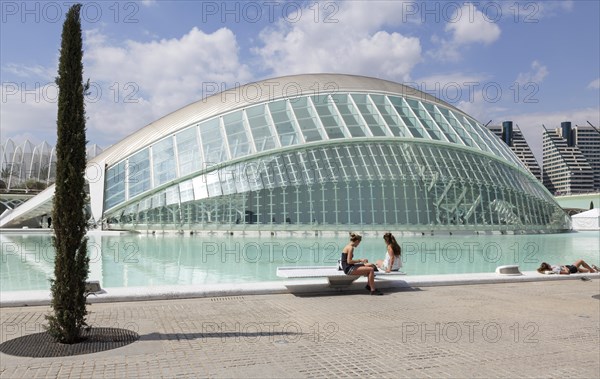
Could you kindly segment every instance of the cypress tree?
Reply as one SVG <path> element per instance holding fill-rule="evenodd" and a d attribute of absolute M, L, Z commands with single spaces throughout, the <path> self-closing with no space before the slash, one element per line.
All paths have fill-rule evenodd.
<path fill-rule="evenodd" d="M 53 244 L 55 251 L 55 259 L 54 278 L 51 282 L 52 302 L 53 314 L 47 316 L 48 323 L 47 330 L 58 342 L 71 344 L 79 341 L 81 331 L 86 325 L 86 301 L 85 284 L 89 269 L 89 259 L 87 255 L 86 220 L 84 215 L 86 151 L 84 96 L 89 87 L 89 82 L 83 83 L 83 62 L 82 35 L 80 17 L 81 4 L 75 4 L 68 11 L 63 25 L 58 74 L 56 81 L 59 90 L 57 122 L 56 167 L 56 182 L 52 216 L 54 228 Z"/>

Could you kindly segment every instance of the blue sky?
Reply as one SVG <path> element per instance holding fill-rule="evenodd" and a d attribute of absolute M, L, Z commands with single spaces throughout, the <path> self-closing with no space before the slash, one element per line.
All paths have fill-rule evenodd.
<path fill-rule="evenodd" d="M 205 1 L 85 1 L 82 10 L 85 76 L 94 84 L 87 102 L 88 141 L 106 147 L 157 119 L 209 94 L 204 90 L 215 85 L 225 88 L 257 80 L 291 74 L 314 72 L 333 72 L 366 75 L 409 84 L 443 99 L 462 109 L 483 123 L 513 120 L 524 131 L 539 158 L 542 124 L 551 129 L 566 119 L 580 125 L 600 123 L 600 1 L 507 1 L 451 2 L 433 1 L 245 1 L 241 2 Z M 0 104 L 1 138 L 55 144 L 56 88 L 53 83 L 57 65 L 62 24 L 68 6 L 65 2 L 1 1 L 0 70 L 2 85 L 2 100 Z"/>

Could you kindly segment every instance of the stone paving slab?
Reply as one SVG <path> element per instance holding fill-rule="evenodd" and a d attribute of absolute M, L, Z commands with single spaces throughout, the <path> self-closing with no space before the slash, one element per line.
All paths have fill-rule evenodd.
<path fill-rule="evenodd" d="M 87 355 L 56 358 L 25 358 L 0 354 L 0 378 L 114 378 L 118 377 L 195 378 L 200 377 L 291 378 L 308 377 L 455 378 L 470 377 L 493 378 L 549 378 L 553 377 L 598 378 L 600 374 L 600 279 L 587 282 L 577 280 L 387 289 L 385 296 L 370 296 L 365 290 L 305 295 L 277 294 L 93 304 L 89 306 L 89 324 L 99 327 L 114 327 L 135 330 L 141 337 L 139 341 L 121 348 Z M 44 316 L 49 310 L 47 306 L 0 308 L 1 342 L 43 330 Z"/>

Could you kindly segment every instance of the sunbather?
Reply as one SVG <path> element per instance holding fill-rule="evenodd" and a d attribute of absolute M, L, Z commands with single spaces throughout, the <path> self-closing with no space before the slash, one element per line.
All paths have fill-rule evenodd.
<path fill-rule="evenodd" d="M 363 258 L 361 259 L 354 259 L 353 254 L 355 248 L 358 247 L 362 239 L 361 235 L 354 233 L 350 233 L 350 242 L 345 246 L 341 255 L 341 261 L 342 267 L 346 275 L 353 275 L 368 276 L 368 282 L 366 289 L 370 291 L 371 295 L 384 295 L 380 291 L 375 288 L 374 275 L 375 268 L 373 264 L 368 262 L 368 259 Z"/>
<path fill-rule="evenodd" d="M 383 238 L 387 246 L 387 250 L 386 255 L 384 260 L 376 260 L 376 266 L 381 269 L 388 273 L 392 271 L 398 271 L 402 267 L 401 256 L 401 248 L 392 234 L 388 232 L 384 234 Z"/>
<path fill-rule="evenodd" d="M 550 265 L 544 261 L 537 270 L 538 272 L 543 274 L 548 273 L 561 274 L 566 275 L 578 273 L 595 273 L 599 272 L 598 266 L 593 265 L 591 266 L 581 259 L 579 259 L 571 265 L 565 265 L 561 266 L 557 265 Z"/>

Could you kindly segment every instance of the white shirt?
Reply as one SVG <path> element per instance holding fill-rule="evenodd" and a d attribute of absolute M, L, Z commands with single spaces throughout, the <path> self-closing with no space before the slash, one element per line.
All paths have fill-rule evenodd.
<path fill-rule="evenodd" d="M 391 269 L 393 271 L 399 270 L 402 266 L 401 256 L 394 256 L 394 260 L 393 265 Z M 382 267 L 385 271 L 387 271 L 390 261 L 390 256 L 388 252 L 386 252 L 385 258 Z"/>

